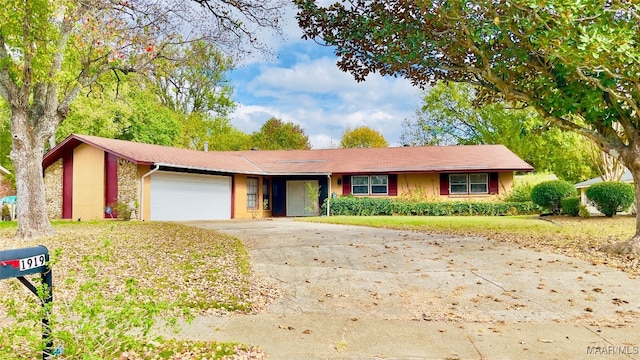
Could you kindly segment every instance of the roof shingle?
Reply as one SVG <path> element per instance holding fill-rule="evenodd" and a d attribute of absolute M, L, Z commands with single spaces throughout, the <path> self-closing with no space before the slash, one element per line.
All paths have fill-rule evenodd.
<path fill-rule="evenodd" d="M 304 150 L 211 151 L 207 152 L 83 135 L 72 135 L 45 155 L 43 165 L 46 167 L 60 158 L 63 154 L 81 143 L 86 143 L 138 164 L 155 165 L 229 173 L 273 175 L 324 174 L 343 173 L 384 173 L 439 172 L 510 171 L 532 171 L 532 167 L 502 145 L 480 145 L 446 146 L 370 148 Z"/>

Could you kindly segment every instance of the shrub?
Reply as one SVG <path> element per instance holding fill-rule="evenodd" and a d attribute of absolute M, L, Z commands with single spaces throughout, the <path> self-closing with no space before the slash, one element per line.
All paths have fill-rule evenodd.
<path fill-rule="evenodd" d="M 359 197 L 348 196 L 344 197 L 330 198 L 330 215 L 351 215 L 362 216 L 385 215 L 392 215 L 392 210 L 391 201 L 387 198 L 377 198 Z M 322 206 L 321 214 L 326 214 L 327 203 L 326 199 Z"/>
<path fill-rule="evenodd" d="M 576 189 L 568 182 L 560 180 L 553 180 L 547 181 L 538 184 L 533 187 L 531 195 L 531 200 L 540 207 L 548 209 L 552 213 L 557 215 L 561 213 L 561 200 L 567 197 L 574 196 L 576 193 Z"/>
<path fill-rule="evenodd" d="M 586 205 L 584 204 L 579 204 L 579 213 L 578 215 L 582 218 L 588 218 L 590 217 L 590 213 Z"/>
<path fill-rule="evenodd" d="M 125 220 L 131 220 L 133 212 L 137 210 L 138 204 L 134 201 L 130 201 L 128 202 L 118 199 L 113 203 L 109 204 L 109 205 L 113 211 L 114 209 L 118 219 Z"/>
<path fill-rule="evenodd" d="M 469 201 L 435 202 L 423 202 L 400 200 L 391 200 L 387 198 L 364 198 L 349 196 L 330 199 L 330 215 L 349 215 L 356 216 L 389 215 L 396 214 L 400 215 L 435 216 L 466 215 L 479 215 L 494 216 L 535 214 L 540 212 L 540 208 L 531 202 L 507 202 Z M 326 214 L 326 201 L 323 205 L 322 213 Z"/>
<path fill-rule="evenodd" d="M 586 196 L 592 201 L 593 201 L 597 209 L 607 217 L 612 217 L 618 212 L 627 210 L 633 203 L 635 199 L 635 192 L 633 186 L 629 184 L 621 182 L 602 182 L 593 185 L 586 189 Z"/>
<path fill-rule="evenodd" d="M 561 200 L 561 203 L 562 213 L 565 214 L 573 216 L 578 216 L 579 212 L 580 198 L 578 197 L 569 197 Z"/>
<path fill-rule="evenodd" d="M 514 186 L 511 192 L 506 196 L 505 201 L 510 202 L 527 202 L 531 201 L 531 195 L 534 185 L 525 181 Z"/>

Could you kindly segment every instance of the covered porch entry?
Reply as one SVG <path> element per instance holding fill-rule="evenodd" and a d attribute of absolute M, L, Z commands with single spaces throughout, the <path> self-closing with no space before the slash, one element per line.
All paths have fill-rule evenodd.
<path fill-rule="evenodd" d="M 274 177 L 272 180 L 272 215 L 282 217 L 316 216 L 320 215 L 320 209 L 322 204 L 328 195 L 328 178 L 325 176 L 316 176 L 312 177 Z"/>

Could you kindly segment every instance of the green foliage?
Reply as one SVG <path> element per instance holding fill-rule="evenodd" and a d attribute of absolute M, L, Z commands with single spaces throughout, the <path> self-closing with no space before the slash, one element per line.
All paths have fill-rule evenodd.
<path fill-rule="evenodd" d="M 265 49 L 255 37 L 257 28 L 279 30 L 278 18 L 282 9 L 278 0 L 255 2 L 200 2 L 202 6 L 186 6 L 182 0 L 145 1 L 101 1 L 46 0 L 23 1 L 7 0 L 0 8 L 0 49 L 0 96 L 11 104 L 11 126 L 12 138 L 16 144 L 11 151 L 11 157 L 16 168 L 16 192 L 23 201 L 18 215 L 20 219 L 16 238 L 31 238 L 52 235 L 53 231 L 47 213 L 44 184 L 38 177 L 47 142 L 55 136 L 59 125 L 64 122 L 74 101 L 84 90 L 100 92 L 108 73 L 114 84 L 119 84 L 120 78 L 130 74 L 153 76 L 153 63 L 177 61 L 175 48 L 192 43 L 191 53 L 182 53 L 183 57 L 197 58 L 196 54 L 204 54 L 200 59 L 216 59 L 210 50 L 219 50 L 227 54 L 238 55 L 248 50 Z M 136 110 L 130 118 L 133 124 L 124 127 L 124 138 L 162 144 L 171 144 L 177 136 L 174 119 L 163 111 L 160 117 L 153 116 L 142 106 L 142 118 Z M 209 107 L 208 96 L 203 96 L 201 102 Z M 204 84 L 199 88 L 208 91 L 209 84 Z M 225 88 L 225 84 L 218 84 L 215 89 Z M 185 80 L 195 84 L 196 77 Z M 138 84 L 140 91 L 149 90 Z M 205 43 L 195 42 L 201 38 Z"/>
<path fill-rule="evenodd" d="M 73 104 L 72 109 L 66 120 L 58 129 L 56 138 L 59 142 L 73 133 L 91 135 L 170 146 L 178 144 L 182 133 L 181 125 L 185 116 L 163 105 L 152 92 L 133 88 L 135 83 L 133 78 L 123 77 L 123 82 L 120 86 L 120 98 L 116 99 L 115 88 L 105 88 L 103 93 L 95 94 L 89 94 Z"/>
<path fill-rule="evenodd" d="M 353 130 L 347 128 L 344 132 L 340 144 L 340 148 L 377 148 L 388 147 L 388 143 L 382 134 L 366 126 L 355 127 Z"/>
<path fill-rule="evenodd" d="M 45 314 L 49 318 L 51 325 L 51 339 L 54 343 L 54 347 L 61 346 L 64 350 L 64 355 L 70 358 L 96 359 L 115 358 L 124 350 L 139 347 L 160 313 L 168 308 L 168 303 L 156 300 L 153 289 L 140 287 L 135 278 L 127 278 L 122 284 L 104 276 L 100 269 L 116 259 L 109 242 L 104 241 L 101 256 L 85 256 L 80 263 L 83 274 L 83 279 L 68 278 L 64 281 L 72 281 L 78 288 L 75 297 L 60 299 L 44 310 L 35 296 L 25 298 L 26 302 L 16 300 L 11 296 L 0 298 L 0 304 L 7 309 L 7 313 L 16 319 L 17 325 L 0 327 L 0 357 L 4 359 L 15 358 L 15 354 L 24 354 L 25 348 L 42 351 L 46 342 L 40 337 L 38 324 Z M 62 253 L 60 249 L 54 249 L 51 254 L 51 266 L 54 272 Z M 38 286 L 40 299 L 46 295 L 43 284 Z M 116 292 L 111 290 L 116 288 L 122 289 Z"/>
<path fill-rule="evenodd" d="M 206 114 L 200 113 L 190 113 L 181 123 L 182 133 L 177 146 L 185 148 L 189 148 L 197 150 L 204 150 L 204 142 L 208 142 L 208 149 L 221 151 L 247 150 L 251 148 L 251 136 L 243 132 L 231 125 L 229 119 L 222 117 L 212 118 Z"/>
<path fill-rule="evenodd" d="M 561 213 L 561 200 L 565 198 L 576 194 L 576 189 L 568 182 L 560 180 L 550 180 L 538 184 L 533 187 L 531 195 L 531 198 L 534 203 L 539 206 L 547 209 L 556 215 Z"/>
<path fill-rule="evenodd" d="M 181 132 L 180 125 L 182 115 L 173 111 L 156 101 L 149 101 L 153 98 L 151 93 L 139 91 L 141 92 L 134 91 L 131 95 L 132 98 L 131 105 L 133 111 L 129 116 L 123 119 L 120 125 L 123 131 L 115 138 L 138 142 L 170 146 L 174 145 L 177 141 Z"/>
<path fill-rule="evenodd" d="M 313 182 L 306 182 L 305 187 L 307 199 L 309 203 L 304 210 L 308 213 L 314 214 L 318 214 L 319 207 L 318 200 L 320 196 L 321 185 Z"/>
<path fill-rule="evenodd" d="M 398 202 L 394 203 L 394 213 L 401 215 L 417 215 L 438 216 L 461 215 L 500 216 L 507 215 L 511 216 L 516 215 L 534 214 L 539 213 L 539 208 L 531 202 L 500 202 L 478 201 L 457 201 L 453 202 L 430 202 L 402 203 Z"/>
<path fill-rule="evenodd" d="M 478 215 L 493 216 L 533 214 L 538 213 L 540 209 L 531 202 L 507 202 L 469 201 L 429 202 L 394 200 L 387 198 L 379 198 L 346 196 L 330 199 L 330 215 L 351 215 L 360 216 L 393 215 L 443 216 L 458 215 Z M 321 211 L 326 214 L 326 200 Z"/>
<path fill-rule="evenodd" d="M 11 113 L 10 106 L 4 99 L 0 98 L 0 165 L 1 165 L 12 172 L 11 178 L 12 182 L 15 182 L 14 170 L 13 165 L 10 159 L 9 155 L 11 150 L 12 144 L 12 139 L 9 118 L 10 120 Z"/>
<path fill-rule="evenodd" d="M 578 205 L 579 209 L 578 216 L 580 216 L 582 218 L 589 218 L 591 215 L 586 205 L 581 203 Z"/>
<path fill-rule="evenodd" d="M 164 105 L 182 114 L 190 114 L 197 113 L 204 114 L 212 118 L 226 118 L 235 108 L 235 104 L 231 98 L 233 91 L 226 78 L 226 73 L 233 68 L 233 61 L 214 44 L 199 40 L 180 46 L 169 46 L 165 50 L 169 55 L 153 63 L 153 75 L 147 78 L 149 84 Z"/>
<path fill-rule="evenodd" d="M 330 215 L 353 215 L 362 216 L 385 215 L 392 215 L 393 211 L 392 203 L 390 199 L 386 198 L 358 197 L 348 196 L 326 199 L 322 206 L 322 214 L 326 214 L 327 200 L 330 200 Z"/>
<path fill-rule="evenodd" d="M 635 191 L 632 185 L 622 182 L 600 182 L 589 187 L 586 191 L 587 196 L 595 205 L 597 209 L 607 217 L 612 217 L 618 212 L 625 211 L 633 204 L 635 197 Z"/>
<path fill-rule="evenodd" d="M 499 102 L 491 104 L 477 105 L 480 90 L 468 84 L 439 82 L 425 92 L 424 103 L 413 119 L 406 119 L 403 123 L 403 131 L 400 139 L 402 143 L 412 145 L 502 144 L 533 166 L 538 171 L 553 173 L 561 179 L 571 182 L 579 182 L 597 175 L 590 163 L 590 156 L 583 138 L 578 134 L 560 131 L 559 129 L 544 129 L 547 123 L 531 108 L 514 108 L 503 102 Z"/>
<path fill-rule="evenodd" d="M 518 108 L 529 106 L 545 119 L 537 130 L 541 133 L 554 128 L 580 134 L 620 160 L 626 167 L 637 173 L 637 150 L 628 144 L 640 143 L 640 96 L 637 85 L 640 72 L 640 49 L 638 45 L 640 30 L 640 9 L 634 1 L 603 2 L 599 1 L 533 0 L 510 1 L 502 0 L 482 0 L 431 2 L 397 1 L 385 2 L 383 7 L 379 1 L 333 2 L 326 3 L 313 0 L 293 0 L 298 9 L 297 20 L 304 33 L 303 37 L 333 47 L 338 58 L 338 67 L 360 81 L 373 73 L 407 78 L 417 85 L 432 85 L 440 80 L 481 85 L 475 102 L 479 105 L 505 102 L 509 106 Z M 572 169 L 560 175 L 564 179 L 575 181 L 583 176 L 581 169 Z M 560 137 L 537 152 L 541 157 L 555 150 L 553 145 L 564 145 Z M 579 145 L 581 138 L 573 138 L 573 144 Z M 565 158 L 560 154 L 552 160 Z M 559 201 L 554 212 L 559 210 Z"/>
<path fill-rule="evenodd" d="M 11 217 L 11 213 L 10 209 L 8 205 L 3 205 L 1 211 L 2 221 L 8 221 L 12 220 Z"/>
<path fill-rule="evenodd" d="M 131 220 L 132 213 L 138 208 L 137 202 L 131 201 L 126 201 L 116 200 L 115 202 L 109 205 L 116 213 L 118 219 L 125 220 Z"/>
<path fill-rule="evenodd" d="M 308 137 L 300 126 L 292 123 L 288 123 L 276 118 L 271 118 L 262 126 L 260 130 L 251 136 L 251 142 L 252 146 L 261 150 L 291 150 L 296 149 L 298 150 L 311 148 Z"/>
<path fill-rule="evenodd" d="M 574 217 L 579 215 L 580 209 L 580 197 L 568 197 L 561 200 L 561 210 L 563 214 L 566 214 Z"/>
<path fill-rule="evenodd" d="M 520 183 L 515 183 L 513 187 L 511 192 L 505 197 L 505 202 L 527 202 L 531 201 L 531 195 L 534 185 L 529 182 L 518 182 Z"/>

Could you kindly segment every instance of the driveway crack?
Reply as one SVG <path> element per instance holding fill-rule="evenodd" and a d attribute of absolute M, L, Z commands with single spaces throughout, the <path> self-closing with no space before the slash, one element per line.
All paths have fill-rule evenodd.
<path fill-rule="evenodd" d="M 471 273 L 480 278 L 497 287 L 504 291 L 507 291 L 503 286 L 480 274 L 472 270 L 471 269 Z"/>

